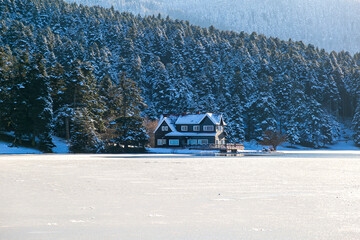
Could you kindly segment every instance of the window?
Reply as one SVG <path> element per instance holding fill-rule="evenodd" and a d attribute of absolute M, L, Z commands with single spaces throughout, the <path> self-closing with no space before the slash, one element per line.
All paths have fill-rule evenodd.
<path fill-rule="evenodd" d="M 217 130 L 219 131 L 223 131 L 224 130 L 223 126 L 217 126 Z"/>
<path fill-rule="evenodd" d="M 169 141 L 169 145 L 172 146 L 179 146 L 179 139 L 170 139 Z"/>
<path fill-rule="evenodd" d="M 198 140 L 196 139 L 188 139 L 187 142 L 188 145 L 197 145 L 198 144 Z"/>
<path fill-rule="evenodd" d="M 214 126 L 212 125 L 204 125 L 203 128 L 204 131 L 214 131 Z"/>
<path fill-rule="evenodd" d="M 168 126 L 162 126 L 162 131 L 168 131 Z"/>
<path fill-rule="evenodd" d="M 181 125 L 181 131 L 188 131 L 188 126 L 183 125 L 182 127 Z"/>
<path fill-rule="evenodd" d="M 221 140 L 221 144 L 225 144 L 225 140 Z"/>
<path fill-rule="evenodd" d="M 199 139 L 198 142 L 199 145 L 204 145 L 208 144 L 208 139 Z"/>
<path fill-rule="evenodd" d="M 194 127 L 193 125 L 193 131 L 200 131 L 200 126 L 199 125 L 195 125 Z"/>
<path fill-rule="evenodd" d="M 166 145 L 166 139 L 158 139 L 157 141 L 157 145 L 161 146 L 162 145 Z"/>

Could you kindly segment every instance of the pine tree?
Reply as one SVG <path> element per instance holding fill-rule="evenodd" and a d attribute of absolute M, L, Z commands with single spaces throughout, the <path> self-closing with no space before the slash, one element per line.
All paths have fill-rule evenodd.
<path fill-rule="evenodd" d="M 353 118 L 352 123 L 354 134 L 354 143 L 358 146 L 360 146 L 360 104 L 358 103 L 355 113 Z"/>
<path fill-rule="evenodd" d="M 63 107 L 57 111 L 57 115 L 66 117 L 64 118 L 65 125 L 71 123 L 68 123 L 71 112 L 73 113 L 77 110 L 86 108 L 87 114 L 94 122 L 95 127 L 99 131 L 104 131 L 104 124 L 102 118 L 104 111 L 104 105 L 101 98 L 100 99 L 97 91 L 95 79 L 92 73 L 92 69 L 91 65 L 87 63 L 83 63 L 79 60 L 75 60 L 71 65 L 68 76 L 66 76 L 64 87 Z M 68 130 L 69 128 L 67 125 L 66 127 Z"/>
<path fill-rule="evenodd" d="M 121 108 L 117 113 L 118 117 L 114 120 L 117 137 L 113 141 L 119 146 L 124 146 L 124 150 L 128 152 L 128 146 L 131 145 L 139 146 L 139 145 L 143 147 L 148 137 L 146 134 L 145 128 L 142 124 L 142 119 L 140 115 L 145 106 L 138 87 L 136 83 L 130 79 L 125 77 L 125 74 L 121 74 L 119 83 L 118 87 L 120 91 L 121 97 Z"/>
<path fill-rule="evenodd" d="M 289 118 L 286 122 L 285 127 L 289 142 L 293 144 L 299 144 L 302 140 L 302 133 L 301 133 L 305 119 L 305 113 L 307 110 L 303 85 L 298 81 L 294 81 L 291 87 L 293 92 L 290 99 L 289 110 L 288 115 L 289 113 Z"/>
<path fill-rule="evenodd" d="M 159 115 L 163 113 L 171 113 L 175 110 L 171 108 L 171 105 L 174 100 L 174 87 L 170 81 L 168 73 L 163 63 L 159 59 L 151 64 L 152 70 L 153 71 L 149 79 L 151 84 L 150 89 L 150 101 L 154 103 L 153 107 L 155 112 Z"/>
<path fill-rule="evenodd" d="M 12 84 L 11 71 L 13 67 L 14 61 L 11 51 L 9 48 L 0 47 L 0 130 L 9 130 L 9 129 L 11 123 L 11 119 L 10 115 L 11 111 L 12 99 L 11 91 L 10 91 Z"/>
<path fill-rule="evenodd" d="M 253 138 L 266 128 L 275 125 L 278 130 L 286 131 L 291 142 L 319 146 L 336 140 L 338 121 L 354 115 L 358 92 L 357 88 L 360 74 L 360 55 L 346 52 L 332 53 L 301 42 L 283 41 L 277 38 L 268 38 L 263 35 L 219 31 L 213 27 L 205 28 L 191 25 L 187 22 L 152 16 L 142 17 L 105 8 L 80 6 L 62 1 L 32 0 L 24 1 L 2 0 L 0 4 L 0 48 L 3 47 L 6 55 L 0 67 L 0 128 L 16 133 L 17 141 L 34 137 L 32 123 L 27 89 L 31 84 L 28 75 L 35 61 L 34 53 L 42 53 L 46 61 L 46 67 L 49 75 L 57 135 L 69 138 L 75 111 L 84 108 L 95 127 L 95 134 L 102 140 L 107 139 L 105 133 L 114 132 L 109 123 L 121 116 L 122 94 L 117 87 L 119 83 L 118 72 L 126 72 L 128 77 L 137 83 L 142 95 L 149 108 L 141 114 L 155 120 L 161 113 L 198 112 L 225 112 L 230 133 L 240 138 L 243 124 L 247 139 Z M 271 116 L 268 120 L 262 111 L 267 104 Z M 113 85 L 104 89 L 104 78 L 109 78 Z M 315 118 L 317 126 L 313 126 L 318 137 L 310 129 Z M 276 124 L 268 123 L 269 119 L 276 119 Z M 245 115 L 238 107 L 246 107 Z M 263 77 L 274 79 L 271 83 Z M 264 89 L 260 83 L 268 83 Z"/>
<path fill-rule="evenodd" d="M 356 96 L 356 104 L 357 102 L 356 108 L 352 121 L 352 126 L 354 134 L 353 136 L 354 140 L 354 143 L 358 146 L 360 146 L 360 84 L 358 81 L 355 85 L 354 83 L 355 86 L 353 90 L 355 92 Z M 356 71 L 357 76 L 360 76 L 360 70 L 358 71 Z"/>
<path fill-rule="evenodd" d="M 244 109 L 239 97 L 236 93 L 232 97 L 230 105 L 227 109 L 226 118 L 228 122 L 227 131 L 229 135 L 228 140 L 231 142 L 238 143 L 243 142 L 245 138 L 244 119 L 243 120 Z"/>
<path fill-rule="evenodd" d="M 278 109 L 278 113 L 279 127 L 280 131 L 286 129 L 289 120 L 292 114 L 291 107 L 294 105 L 290 104 L 292 100 L 292 95 L 295 95 L 294 90 L 292 87 L 292 82 L 288 75 L 278 75 L 273 78 L 273 86 L 274 84 L 273 91 L 274 98 L 276 101 L 276 105 Z"/>
<path fill-rule="evenodd" d="M 53 106 L 55 112 L 65 104 L 64 100 L 64 96 L 66 88 L 65 83 L 65 72 L 63 67 L 60 63 L 56 63 L 54 66 L 49 68 L 48 70 L 48 74 L 50 83 L 51 91 L 51 96 L 53 100 Z"/>
<path fill-rule="evenodd" d="M 28 82 L 26 86 L 28 103 L 28 109 L 29 119 L 31 120 L 32 126 L 30 126 L 32 130 L 32 143 L 34 146 L 37 138 L 38 138 L 40 149 L 46 152 L 51 152 L 54 145 L 52 142 L 52 129 L 53 117 L 52 100 L 50 94 L 50 85 L 48 77 L 45 69 L 45 65 L 44 60 L 42 55 L 38 55 L 34 57 L 33 63 L 30 68 L 27 76 Z"/>
<path fill-rule="evenodd" d="M 320 107 L 322 106 L 314 99 L 308 99 L 306 105 L 302 104 L 294 111 L 288 128 L 288 133 L 290 142 L 295 143 L 299 143 L 306 146 L 317 148 L 323 147 L 327 144 L 331 144 L 335 141 L 339 134 L 339 127 L 337 123 L 332 119 L 328 117 Z"/>
<path fill-rule="evenodd" d="M 102 148 L 102 144 L 97 137 L 96 129 L 92 120 L 86 108 L 81 109 L 79 108 L 75 110 L 72 120 L 71 118 L 71 125 L 70 151 L 76 153 L 93 153 L 97 152 Z"/>
<path fill-rule="evenodd" d="M 261 141 L 263 138 L 263 133 L 266 131 L 277 131 L 277 119 L 276 121 L 277 109 L 272 94 L 271 86 L 271 82 L 270 78 L 263 76 L 260 88 L 256 98 L 251 102 L 248 108 L 248 127 L 250 131 L 249 135 L 251 139 L 255 139 L 257 141 Z"/>
<path fill-rule="evenodd" d="M 12 128 L 14 132 L 15 138 L 14 144 L 20 143 L 21 145 L 23 139 L 28 138 L 33 134 L 32 120 L 31 122 L 28 106 L 29 102 L 28 103 L 29 90 L 28 86 L 29 82 L 27 78 L 31 64 L 29 58 L 29 52 L 25 51 L 19 56 L 14 68 L 13 75 L 13 82 L 10 89 L 12 97 L 13 102 L 11 104 L 12 111 L 11 112 L 11 122 Z"/>

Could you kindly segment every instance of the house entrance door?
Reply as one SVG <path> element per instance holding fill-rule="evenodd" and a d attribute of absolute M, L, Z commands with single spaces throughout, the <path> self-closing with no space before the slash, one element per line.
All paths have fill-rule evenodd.
<path fill-rule="evenodd" d="M 181 141 L 181 146 L 183 147 L 187 145 L 186 140 L 187 139 L 182 138 Z"/>

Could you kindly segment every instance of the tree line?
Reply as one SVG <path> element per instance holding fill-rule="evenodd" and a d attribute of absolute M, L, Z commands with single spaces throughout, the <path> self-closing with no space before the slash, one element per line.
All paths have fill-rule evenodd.
<path fill-rule="evenodd" d="M 93 74 L 93 69 L 90 64 L 76 59 L 65 69 L 59 62 L 47 69 L 46 60 L 42 54 L 32 54 L 27 51 L 20 51 L 14 55 L 9 48 L 0 47 L 0 120 L 1 130 L 14 133 L 14 145 L 20 144 L 24 141 L 30 141 L 32 145 L 45 152 L 51 152 L 54 145 L 52 139 L 53 134 L 68 139 L 71 145 L 69 149 L 73 152 L 120 152 L 129 151 L 128 146 L 143 146 L 147 138 L 140 113 L 145 106 L 136 83 L 119 72 L 119 81 L 115 85 L 107 76 L 98 84 Z"/>

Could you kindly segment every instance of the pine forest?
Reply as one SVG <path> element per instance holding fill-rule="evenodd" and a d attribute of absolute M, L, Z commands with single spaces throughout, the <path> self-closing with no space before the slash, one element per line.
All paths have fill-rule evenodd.
<path fill-rule="evenodd" d="M 348 52 L 328 52 L 313 45 L 307 45 L 300 41 L 284 40 L 253 33 L 221 31 L 212 26 L 205 28 L 193 25 L 187 21 L 175 20 L 165 16 L 139 16 L 109 8 L 84 6 L 59 0 L 0 0 L 0 131 L 14 133 L 14 145 L 28 140 L 44 152 L 50 152 L 53 146 L 52 135 L 69 139 L 71 152 L 121 152 L 132 151 L 129 146 L 144 145 L 149 137 L 143 123 L 158 119 L 161 114 L 170 114 L 206 112 L 222 113 L 227 124 L 228 140 L 236 143 L 250 140 L 261 141 L 266 131 L 276 131 L 286 134 L 289 143 L 319 148 L 336 142 L 342 134 L 340 127 L 347 123 L 353 129 L 353 141 L 360 146 L 360 53 L 352 54 Z"/>

